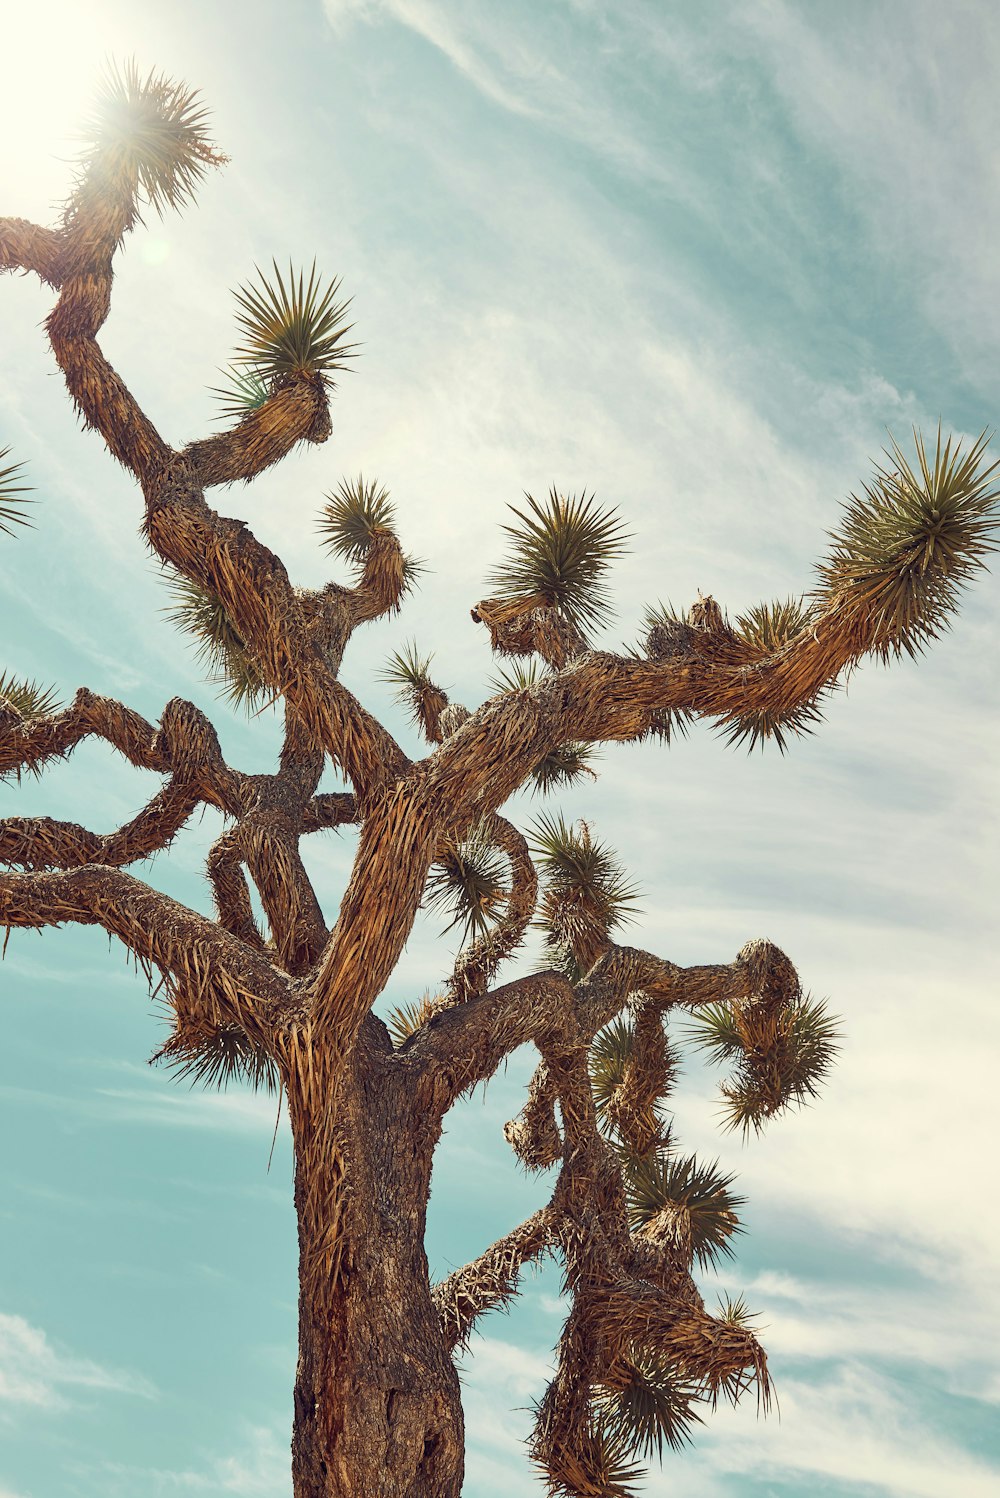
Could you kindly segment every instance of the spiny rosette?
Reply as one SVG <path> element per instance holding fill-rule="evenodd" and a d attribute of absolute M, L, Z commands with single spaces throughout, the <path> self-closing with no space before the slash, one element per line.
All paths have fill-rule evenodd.
<path fill-rule="evenodd" d="M 211 681 L 222 686 L 222 696 L 236 709 L 244 708 L 250 714 L 269 692 L 268 684 L 247 652 L 245 643 L 233 625 L 221 601 L 214 591 L 178 574 L 168 575 L 167 582 L 174 599 L 173 605 L 164 611 L 171 623 L 191 634 L 196 641 L 196 657 L 209 671 Z"/>
<path fill-rule="evenodd" d="M 636 886 L 627 878 L 626 871 L 612 850 L 593 837 L 586 821 L 570 826 L 562 816 L 541 815 L 531 828 L 530 845 L 544 882 L 537 923 L 556 947 L 567 945 L 585 966 L 607 942 L 613 931 L 633 918 L 638 894 Z"/>
<path fill-rule="evenodd" d="M 598 1386 L 594 1398 L 594 1407 L 608 1433 L 647 1460 L 655 1454 L 662 1460 L 664 1445 L 676 1451 L 692 1440 L 691 1427 L 704 1422 L 695 1407 L 702 1393 L 697 1382 L 680 1374 L 667 1359 L 641 1349 L 630 1348 L 628 1356 L 620 1359 L 620 1380 L 614 1388 Z"/>
<path fill-rule="evenodd" d="M 598 508 L 593 495 L 562 497 L 553 487 L 546 503 L 539 503 L 527 493 L 525 510 L 509 506 L 519 523 L 502 527 L 510 539 L 509 556 L 489 577 L 489 584 L 505 599 L 555 609 L 583 634 L 606 620 L 611 612 L 610 595 L 603 580 L 613 561 L 627 550 L 625 532 L 614 510 Z"/>
<path fill-rule="evenodd" d="M 623 1157 L 623 1174 L 632 1232 L 658 1241 L 665 1239 L 687 1248 L 703 1269 L 717 1264 L 722 1257 L 734 1257 L 731 1238 L 743 1230 L 737 1214 L 747 1199 L 732 1190 L 734 1177 L 721 1171 L 717 1162 L 703 1164 L 693 1155 L 682 1157 L 662 1148 L 640 1158 Z"/>
<path fill-rule="evenodd" d="M 995 536 L 1000 525 L 1000 492 L 995 479 L 1000 460 L 983 467 L 985 451 L 991 435 L 984 431 L 967 451 L 950 437 L 943 442 L 939 425 L 933 461 L 929 460 L 923 438 L 915 429 L 916 469 L 911 465 L 894 439 L 885 454 L 887 466 L 877 465 L 873 482 L 863 487 L 863 496 L 849 498 L 840 527 L 831 533 L 832 549 L 819 568 L 821 583 L 815 597 L 820 606 L 853 606 L 875 626 L 869 647 L 882 657 L 917 654 L 946 627 L 962 588 L 996 546 Z"/>
<path fill-rule="evenodd" d="M 306 377 L 328 383 L 333 370 L 346 370 L 357 346 L 344 341 L 353 324 L 346 320 L 351 299 L 339 300 L 340 279 L 323 283 L 314 261 L 307 275 L 290 264 L 284 275 L 274 260 L 270 278 L 256 266 L 257 279 L 236 289 L 237 323 L 243 340 L 234 351 L 234 366 L 250 370 L 253 379 L 272 387 L 290 379 Z"/>
<path fill-rule="evenodd" d="M 478 831 L 474 831 L 462 841 L 450 844 L 438 857 L 427 881 L 424 898 L 427 907 L 452 917 L 446 930 L 461 925 L 463 945 L 473 936 L 486 934 L 508 896 L 507 865 L 501 853 Z"/>
<path fill-rule="evenodd" d="M 30 721 L 53 713 L 59 705 L 55 689 L 43 687 L 35 680 L 17 678 L 0 669 L 0 708 L 4 705 L 14 710 L 24 722 Z"/>
<path fill-rule="evenodd" d="M 272 1058 L 263 1047 L 251 1040 L 237 1024 L 226 1025 L 181 1027 L 150 1060 L 164 1064 L 177 1080 L 187 1080 L 192 1087 L 197 1085 L 224 1091 L 231 1082 L 246 1084 L 254 1090 L 276 1091 L 278 1087 L 278 1071 Z"/>
<path fill-rule="evenodd" d="M 160 214 L 168 207 L 179 209 L 193 199 L 197 187 L 210 168 L 221 165 L 229 159 L 212 145 L 206 128 L 211 113 L 201 104 L 198 92 L 153 71 L 143 76 L 133 58 L 122 65 L 110 64 L 83 134 L 90 143 L 84 156 L 79 185 L 109 195 L 131 206 L 135 221 L 139 219 L 137 203 L 143 202 Z"/>

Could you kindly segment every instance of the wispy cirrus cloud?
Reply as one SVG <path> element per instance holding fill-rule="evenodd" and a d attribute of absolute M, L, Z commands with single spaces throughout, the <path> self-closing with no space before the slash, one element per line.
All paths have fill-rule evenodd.
<path fill-rule="evenodd" d="M 4 1405 L 53 1409 L 65 1406 L 83 1391 L 121 1393 L 146 1398 L 156 1398 L 156 1390 L 146 1378 L 134 1372 L 108 1368 L 94 1361 L 59 1349 L 50 1342 L 45 1332 L 17 1314 L 0 1313 L 0 1411 Z"/>

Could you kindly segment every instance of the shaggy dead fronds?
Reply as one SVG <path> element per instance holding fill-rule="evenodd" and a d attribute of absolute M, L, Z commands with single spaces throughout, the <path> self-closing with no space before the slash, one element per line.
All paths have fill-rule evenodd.
<path fill-rule="evenodd" d="M 611 613 L 610 596 L 603 580 L 613 561 L 626 550 L 626 533 L 613 510 L 597 508 L 593 496 L 562 497 L 554 488 L 543 505 L 526 495 L 526 511 L 510 506 L 520 524 L 502 527 L 510 539 L 509 558 L 490 575 L 489 584 L 508 600 L 537 600 L 536 606 L 553 607 L 582 634 L 604 622 Z"/>

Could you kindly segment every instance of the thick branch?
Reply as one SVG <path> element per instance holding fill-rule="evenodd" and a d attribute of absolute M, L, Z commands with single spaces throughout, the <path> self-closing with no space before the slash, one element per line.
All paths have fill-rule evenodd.
<path fill-rule="evenodd" d="M 301 375 L 278 388 L 261 407 L 250 412 L 230 431 L 191 443 L 182 451 L 198 486 L 204 488 L 239 480 L 248 481 L 285 457 L 300 440 L 316 444 L 326 441 L 331 431 L 327 387 L 320 376 Z"/>
<path fill-rule="evenodd" d="M 519 1276 L 524 1265 L 540 1257 L 556 1239 L 556 1212 L 547 1206 L 496 1242 L 481 1255 L 434 1287 L 433 1296 L 449 1352 L 467 1345 L 469 1336 L 477 1319 L 491 1309 L 503 1305 L 516 1295 Z"/>
<path fill-rule="evenodd" d="M 36 273 L 42 281 L 56 289 L 60 286 L 61 270 L 59 262 L 61 239 L 56 231 L 36 225 L 25 219 L 8 217 L 0 219 L 0 272 L 20 269 Z"/>
<path fill-rule="evenodd" d="M 117 869 L 94 866 L 61 873 L 0 874 L 0 926 L 39 928 L 64 924 L 98 925 L 122 941 L 147 971 L 156 968 L 165 976 L 168 994 L 180 1018 L 213 1024 L 236 1023 L 255 1039 L 262 1037 L 290 996 L 290 986 L 272 965 L 211 921 Z"/>
<path fill-rule="evenodd" d="M 174 777 L 135 818 L 115 832 L 101 836 L 75 824 L 44 818 L 10 818 L 0 823 L 0 864 L 20 867 L 26 870 L 65 869 L 97 864 L 118 868 L 148 857 L 166 848 L 186 822 L 202 798 L 190 783 Z"/>

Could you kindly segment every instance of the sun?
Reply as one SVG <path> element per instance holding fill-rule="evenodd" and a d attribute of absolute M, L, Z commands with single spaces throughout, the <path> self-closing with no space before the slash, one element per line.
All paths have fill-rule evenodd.
<path fill-rule="evenodd" d="M 107 7 L 82 0 L 75 4 L 55 0 L 33 9 L 21 8 L 4 19 L 3 33 L 5 61 L 4 84 L 0 94 L 0 182 L 3 192 L 0 214 L 27 217 L 44 224 L 52 221 L 54 207 L 66 199 L 74 160 L 80 152 L 79 132 L 100 76 L 110 57 L 130 52 L 132 44 Z"/>

